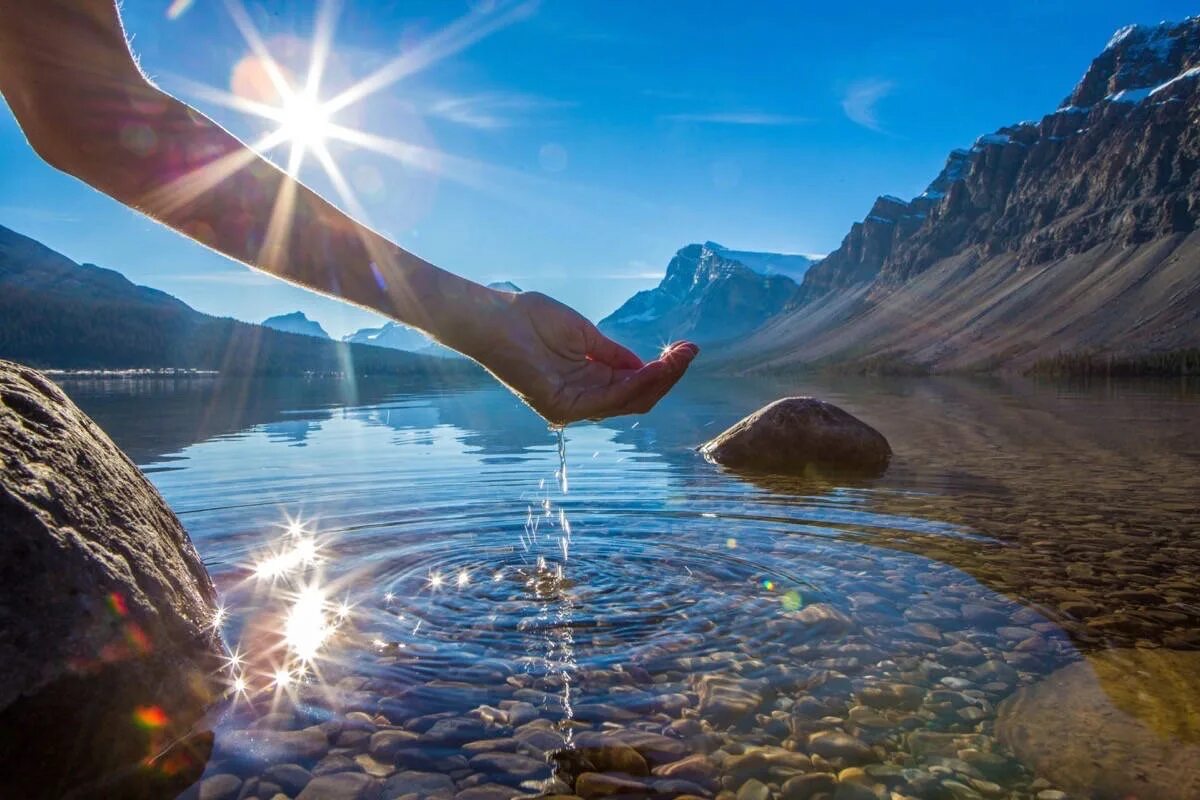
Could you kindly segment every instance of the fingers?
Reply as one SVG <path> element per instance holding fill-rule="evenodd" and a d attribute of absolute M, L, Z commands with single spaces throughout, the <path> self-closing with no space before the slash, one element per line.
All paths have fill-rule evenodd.
<path fill-rule="evenodd" d="M 643 367 L 643 361 L 633 352 L 605 336 L 598 329 L 591 327 L 587 333 L 587 355 L 590 359 L 607 365 L 616 370 L 635 370 Z"/>
<path fill-rule="evenodd" d="M 626 378 L 602 389 L 597 389 L 581 395 L 572 411 L 577 418 L 588 418 L 595 419 L 633 413 L 644 413 L 650 410 L 682 376 L 699 351 L 697 346 L 688 342 L 678 342 L 665 349 L 662 357 L 646 364 Z"/>

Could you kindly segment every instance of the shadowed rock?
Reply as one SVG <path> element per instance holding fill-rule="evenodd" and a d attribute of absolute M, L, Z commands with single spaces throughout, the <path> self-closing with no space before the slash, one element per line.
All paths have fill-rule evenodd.
<path fill-rule="evenodd" d="M 709 460 L 737 470 L 789 474 L 801 474 L 821 468 L 873 474 L 882 473 L 890 460 L 891 450 L 886 439 L 876 430 L 847 412 L 829 403 L 810 397 L 792 397 L 778 400 L 747 416 L 719 435 L 701 446 L 700 450 Z"/>
<path fill-rule="evenodd" d="M 195 777 L 211 746 L 211 737 L 193 735 L 166 763 L 151 760 L 191 728 L 211 698 L 210 676 L 219 664 L 220 642 L 213 629 L 215 594 L 207 573 L 181 524 L 146 478 L 90 419 L 41 373 L 0 360 L 0 665 L 0 796 L 25 798 L 77 796 L 167 796 Z"/>
<path fill-rule="evenodd" d="M 1137 798 L 1161 800 L 1192 800 L 1200 796 L 1200 677 L 1200 652 L 1188 651 L 1123 649 L 1101 652 L 1056 671 L 1038 684 L 1019 690 L 998 708 L 997 737 L 1030 767 L 1077 796 L 1106 800 Z"/>

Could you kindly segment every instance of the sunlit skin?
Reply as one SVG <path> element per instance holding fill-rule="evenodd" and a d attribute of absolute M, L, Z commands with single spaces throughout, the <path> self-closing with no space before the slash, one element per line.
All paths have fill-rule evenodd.
<path fill-rule="evenodd" d="M 253 55 L 261 60 L 278 96 L 276 103 L 242 103 L 278 126 L 250 148 L 194 109 L 154 86 L 142 74 L 129 51 L 116 6 L 103 0 L 0 0 L 0 89 L 33 148 L 53 166 L 219 252 L 276 277 L 381 313 L 424 331 L 446 345 L 478 361 L 552 424 L 648 411 L 678 381 L 699 350 L 693 343 L 676 342 L 650 363 L 600 333 L 593 324 L 568 307 L 542 294 L 495 291 L 440 269 L 407 252 L 321 198 L 293 177 L 309 152 L 323 165 L 347 206 L 354 201 L 323 141 L 331 137 L 417 162 L 437 161 L 408 143 L 348 129 L 333 120 L 337 112 L 528 13 L 528 5 L 500 4 L 497 13 L 456 23 L 326 102 L 319 100 L 319 81 L 330 46 L 332 4 L 322 4 L 308 76 L 301 86 L 292 86 L 268 54 L 239 4 L 230 7 Z M 287 171 L 280 170 L 258 153 L 289 144 Z"/>

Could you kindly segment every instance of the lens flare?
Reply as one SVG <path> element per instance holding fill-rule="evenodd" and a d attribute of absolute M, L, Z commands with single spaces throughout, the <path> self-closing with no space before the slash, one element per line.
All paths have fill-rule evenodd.
<path fill-rule="evenodd" d="M 326 612 L 326 593 L 313 585 L 301 591 L 286 619 L 284 631 L 284 639 L 289 649 L 302 663 L 314 660 L 332 631 Z"/>

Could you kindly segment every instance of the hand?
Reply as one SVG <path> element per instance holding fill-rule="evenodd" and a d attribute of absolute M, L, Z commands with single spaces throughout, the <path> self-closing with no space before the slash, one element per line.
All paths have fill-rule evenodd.
<path fill-rule="evenodd" d="M 582 419 L 596 419 L 648 411 L 678 381 L 700 349 L 694 344 L 682 341 L 668 346 L 659 359 L 645 363 L 635 354 L 604 336 L 592 323 L 568 307 L 538 292 L 515 294 L 491 327 L 490 344 L 473 354 L 487 368 L 549 422 L 559 425 Z"/>

